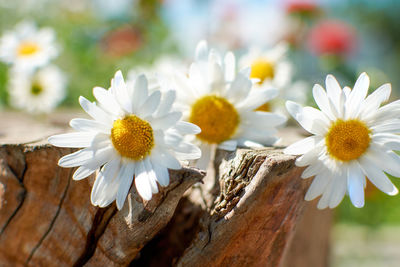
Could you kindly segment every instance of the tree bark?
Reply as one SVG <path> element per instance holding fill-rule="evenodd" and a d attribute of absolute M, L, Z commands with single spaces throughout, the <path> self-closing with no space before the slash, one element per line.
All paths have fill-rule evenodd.
<path fill-rule="evenodd" d="M 115 204 L 105 208 L 93 207 L 90 202 L 90 192 L 94 177 L 74 182 L 71 177 L 74 170 L 57 167 L 57 161 L 61 156 L 71 153 L 72 149 L 50 147 L 43 139 L 35 143 L 15 145 L 3 144 L 0 148 L 0 266 L 11 266 L 208 266 L 323 266 L 327 264 L 331 213 L 315 211 L 314 203 L 305 204 L 304 195 L 311 181 L 300 179 L 302 169 L 294 165 L 295 157 L 283 154 L 281 148 L 269 148 L 254 150 L 240 149 L 233 153 L 219 151 L 206 177 L 204 171 L 189 167 L 176 171 L 170 171 L 171 182 L 169 186 L 160 190 L 149 203 L 141 200 L 133 185 L 122 210 L 117 211 Z M 58 125 L 50 127 L 41 125 L 40 130 L 52 128 L 49 132 L 61 132 Z M 0 140 L 12 144 L 10 135 L 5 134 Z M 320 221 L 324 222 L 324 227 L 318 227 Z"/>

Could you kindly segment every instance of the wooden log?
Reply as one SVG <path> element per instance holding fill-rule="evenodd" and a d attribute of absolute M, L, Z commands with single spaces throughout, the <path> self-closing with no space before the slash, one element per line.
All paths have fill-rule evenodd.
<path fill-rule="evenodd" d="M 143 202 L 133 186 L 122 210 L 118 212 L 114 204 L 106 208 L 93 207 L 90 202 L 90 192 L 94 177 L 78 181 L 71 180 L 73 170 L 57 167 L 58 158 L 74 150 L 49 146 L 44 139 L 36 138 L 41 135 L 33 131 L 36 141 L 32 143 L 28 138 L 22 139 L 23 144 L 3 144 L 0 148 L 0 266 L 199 266 L 294 266 L 300 261 L 305 266 L 320 262 L 322 267 L 327 261 L 330 213 L 310 213 L 303 198 L 311 181 L 298 178 L 303 170 L 294 165 L 295 157 L 282 154 L 281 148 L 269 148 L 254 150 L 240 149 L 233 153 L 219 152 L 206 179 L 205 172 L 192 168 L 184 168 L 178 171 L 170 171 L 171 183 L 148 202 Z M 62 120 L 69 121 L 69 117 L 64 115 L 61 120 L 59 116 L 41 123 L 29 118 L 17 120 L 7 120 L 14 133 L 18 132 L 12 121 L 21 125 L 31 125 L 30 129 L 45 130 L 46 134 L 64 132 Z M 325 220 L 327 226 L 311 238 L 303 234 L 312 231 L 306 225 L 318 225 L 318 220 Z M 3 131 L 0 143 L 20 143 L 21 136 L 14 138 L 12 134 Z M 306 254 L 295 249 L 298 243 L 310 248 Z M 14 114 L 2 115 L 0 120 L 14 116 Z M 284 132 L 283 136 L 292 135 L 296 131 Z M 312 244 L 320 236 L 317 246 Z M 319 254 L 318 260 L 312 255 Z"/>

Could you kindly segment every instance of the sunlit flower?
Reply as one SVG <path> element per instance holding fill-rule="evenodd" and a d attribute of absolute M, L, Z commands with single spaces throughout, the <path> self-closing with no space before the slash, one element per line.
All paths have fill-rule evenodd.
<path fill-rule="evenodd" d="M 73 175 L 73 179 L 80 180 L 90 175 L 100 168 L 93 186 L 91 194 L 91 202 L 96 206 L 104 207 L 116 200 L 118 210 L 122 208 L 134 178 L 137 191 L 144 200 L 150 200 L 153 194 L 158 192 L 157 182 L 162 186 L 166 186 L 170 183 L 168 169 L 181 169 L 181 163 L 177 160 L 191 160 L 199 158 L 201 153 L 200 149 L 196 146 L 183 140 L 184 135 L 200 133 L 200 128 L 190 123 L 180 121 L 182 114 L 172 109 L 175 98 L 175 91 L 169 91 L 162 95 L 160 91 L 155 91 L 149 95 L 147 85 L 147 80 L 144 75 L 139 76 L 134 84 L 126 85 L 122 75 L 118 70 L 111 82 L 111 88 L 108 90 L 98 87 L 93 88 L 93 93 L 98 103 L 93 103 L 81 96 L 79 100 L 82 107 L 93 119 L 72 119 L 69 125 L 79 132 L 57 135 L 49 138 L 49 143 L 61 147 L 85 148 L 74 153 L 62 157 L 59 161 L 59 165 L 63 167 L 75 167 L 80 166 Z"/>
<path fill-rule="evenodd" d="M 11 64 L 16 68 L 25 70 L 43 66 L 58 55 L 58 48 L 55 42 L 55 34 L 52 29 L 48 28 L 37 29 L 35 25 L 31 22 L 25 21 L 16 25 L 15 30 L 7 32 L 0 38 L 0 60 L 6 63 Z"/>
<path fill-rule="evenodd" d="M 201 144 L 202 158 L 197 162 L 197 166 L 205 169 L 216 146 L 229 151 L 235 150 L 237 145 L 250 147 L 273 144 L 276 140 L 276 127 L 282 124 L 287 120 L 284 116 L 271 113 L 254 111 L 257 107 L 276 96 L 278 92 L 274 88 L 252 90 L 253 83 L 249 78 L 249 69 L 236 73 L 235 68 L 235 59 L 232 53 L 228 52 L 223 60 L 215 50 L 208 51 L 206 42 L 202 41 L 197 47 L 196 54 L 196 61 L 190 66 L 189 75 L 177 73 L 176 78 L 176 85 L 178 97 L 177 103 L 184 112 L 184 118 L 200 127 L 202 132 L 196 136 L 197 142 Z"/>
<path fill-rule="evenodd" d="M 328 75 L 326 79 L 326 91 L 318 84 L 313 87 L 313 96 L 320 110 L 310 107 L 303 107 L 293 102 L 287 101 L 287 108 L 291 115 L 300 123 L 302 127 L 313 135 L 291 145 L 284 150 L 286 154 L 303 155 L 296 160 L 296 166 L 308 166 L 302 174 L 302 178 L 315 177 L 305 197 L 307 201 L 322 195 L 317 207 L 323 209 L 327 207 L 334 208 L 339 204 L 347 191 L 353 204 L 357 207 L 364 207 L 364 189 L 366 185 L 366 177 L 379 189 L 389 195 L 394 195 L 399 192 L 384 172 L 394 176 L 400 177 L 400 158 L 393 150 L 400 150 L 400 138 L 397 134 L 400 130 L 400 101 L 381 106 L 383 102 L 388 100 L 391 90 L 390 84 L 384 84 L 368 96 L 369 78 L 364 72 L 359 77 L 352 90 L 346 86 L 343 90 L 332 75 Z"/>
<path fill-rule="evenodd" d="M 67 81 L 65 76 L 58 67 L 52 65 L 39 69 L 34 72 L 22 72 L 14 69 L 10 71 L 9 77 L 8 92 L 10 99 L 10 103 L 13 107 L 35 113 L 47 113 L 51 111 L 65 98 L 66 92 L 66 83 Z"/>

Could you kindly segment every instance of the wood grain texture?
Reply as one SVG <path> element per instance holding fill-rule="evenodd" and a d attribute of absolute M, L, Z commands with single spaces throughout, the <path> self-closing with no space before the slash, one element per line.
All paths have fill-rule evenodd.
<path fill-rule="evenodd" d="M 90 193 L 94 177 L 78 181 L 71 180 L 74 169 L 59 168 L 57 164 L 59 158 L 74 150 L 49 146 L 45 137 L 52 134 L 64 132 L 67 121 L 74 115 L 60 113 L 54 118 L 49 118 L 43 123 L 19 114 L 0 114 L 0 121 L 7 126 L 0 131 L 0 178 L 0 266 L 198 266 L 325 266 L 328 260 L 330 224 L 332 220 L 331 211 L 316 211 L 312 203 L 305 204 L 304 195 L 312 179 L 304 180 L 299 178 L 302 170 L 294 165 L 295 157 L 282 154 L 281 148 L 267 148 L 255 150 L 240 149 L 233 153 L 218 151 L 205 176 L 205 172 L 190 167 L 177 171 L 170 171 L 171 181 L 169 186 L 161 189 L 150 202 L 143 202 L 133 186 L 122 210 L 118 212 L 114 204 L 106 208 L 93 207 L 90 202 Z M 298 139 L 297 130 L 292 128 L 282 132 L 284 145 Z M 24 130 L 17 129 L 25 124 Z M 28 132 L 34 139 L 27 137 Z"/>
<path fill-rule="evenodd" d="M 90 193 L 93 177 L 79 181 L 71 180 L 73 169 L 58 168 L 57 162 L 60 157 L 73 151 L 72 150 L 52 147 L 47 145 L 30 147 L 2 145 L 0 149 L 0 177 L 1 187 L 0 196 L 1 204 L 0 263 L 7 266 L 81 266 L 87 263 L 91 266 L 104 266 L 109 263 L 109 266 L 126 266 L 143 246 L 168 223 L 173 214 L 179 200 L 188 187 L 199 181 L 204 176 L 204 172 L 187 168 L 177 171 L 170 171 L 171 183 L 149 202 L 143 203 L 133 188 L 122 211 L 117 212 L 115 204 L 103 209 L 92 206 L 90 202 Z M 15 169 L 18 165 L 23 169 L 19 172 Z"/>

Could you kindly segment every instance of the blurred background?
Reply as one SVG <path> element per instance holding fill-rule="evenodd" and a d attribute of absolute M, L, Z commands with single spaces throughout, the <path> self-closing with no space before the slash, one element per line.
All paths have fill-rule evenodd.
<path fill-rule="evenodd" d="M 299 95 L 302 103 L 313 105 L 311 91 L 314 83 L 324 84 L 324 79 L 328 73 L 335 75 L 342 85 L 353 86 L 356 79 L 361 72 L 367 72 L 371 79 L 371 91 L 388 82 L 392 84 L 392 100 L 398 99 L 400 92 L 400 15 L 400 0 L 334 0 L 330 1 L 294 0 L 281 1 L 275 0 L 264 1 L 258 0 L 107 0 L 0 0 L 0 35 L 13 31 L 19 22 L 28 20 L 36 24 L 37 28 L 50 27 L 55 31 L 55 41 L 59 49 L 58 55 L 51 62 L 62 71 L 66 86 L 58 108 L 78 108 L 78 97 L 82 95 L 93 101 L 91 90 L 95 86 L 109 87 L 110 78 L 120 68 L 125 76 L 145 70 L 151 72 L 166 72 L 187 67 L 193 59 L 195 47 L 198 41 L 206 39 L 210 45 L 222 51 L 233 50 L 238 57 L 245 57 L 253 47 L 267 51 L 282 43 L 286 44 L 285 61 L 291 66 L 286 78 L 289 82 L 280 84 L 289 96 Z M 331 266 L 400 266 L 400 200 L 398 196 L 389 197 L 368 184 L 366 191 L 366 206 L 361 209 L 354 208 L 347 197 L 335 211 L 335 225 L 332 235 Z M 13 70 L 9 63 L 0 63 L 0 109 L 15 109 L 10 98 Z M 396 185 L 400 186 L 399 178 L 391 178 Z"/>

